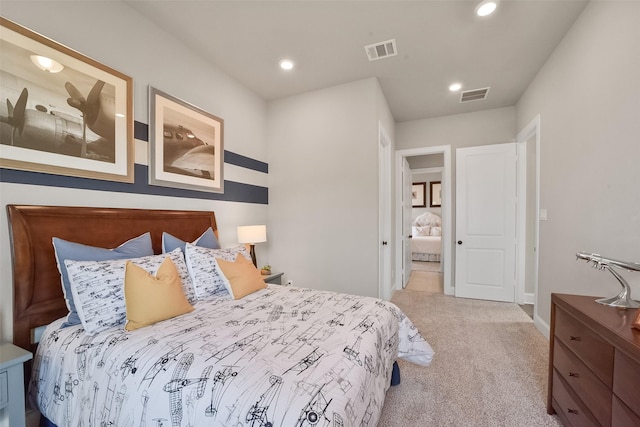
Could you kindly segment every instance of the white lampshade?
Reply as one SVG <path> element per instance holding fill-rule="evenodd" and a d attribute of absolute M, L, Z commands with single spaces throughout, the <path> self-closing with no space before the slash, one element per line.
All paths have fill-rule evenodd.
<path fill-rule="evenodd" d="M 237 235 L 239 243 L 246 243 L 253 244 L 267 241 L 266 236 L 266 225 L 254 225 L 250 226 L 237 226 Z"/>

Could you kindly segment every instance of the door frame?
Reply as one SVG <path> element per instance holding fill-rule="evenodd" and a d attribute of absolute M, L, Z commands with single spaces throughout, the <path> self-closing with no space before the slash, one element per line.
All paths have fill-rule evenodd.
<path fill-rule="evenodd" d="M 391 239 L 393 232 L 392 221 L 391 216 L 392 212 L 391 205 L 391 180 L 392 176 L 391 169 L 391 140 L 388 135 L 382 124 L 379 121 L 378 125 L 379 131 L 378 135 L 379 189 L 379 254 L 378 289 L 378 297 L 387 300 L 391 298 L 393 284 L 393 273 L 392 275 L 393 262 L 391 254 Z"/>
<path fill-rule="evenodd" d="M 441 259 L 443 272 L 444 295 L 454 295 L 452 261 L 453 223 L 452 207 L 451 145 L 436 146 L 397 150 L 395 154 L 396 160 L 395 166 L 396 174 L 395 204 L 396 208 L 395 216 L 396 234 L 396 247 L 401 249 L 403 244 L 402 221 L 402 164 L 404 158 L 432 154 L 443 154 L 444 160 L 442 175 L 442 218 L 443 224 L 442 255 Z M 401 289 L 402 285 L 398 283 L 398 278 L 402 281 L 403 263 L 402 250 L 396 250 L 395 283 L 395 289 Z"/>
<path fill-rule="evenodd" d="M 540 182 L 540 115 L 536 115 L 517 135 L 516 140 L 518 151 L 518 189 L 519 199 L 517 216 L 518 226 L 517 280 L 516 297 L 516 302 L 520 304 L 534 304 L 534 321 L 540 330 L 541 320 L 538 314 L 538 278 L 539 260 Z M 534 238 L 535 252 L 533 270 L 534 292 L 533 296 L 525 294 L 526 248 L 526 216 L 527 172 L 526 145 L 532 138 L 535 143 L 535 199 Z"/>

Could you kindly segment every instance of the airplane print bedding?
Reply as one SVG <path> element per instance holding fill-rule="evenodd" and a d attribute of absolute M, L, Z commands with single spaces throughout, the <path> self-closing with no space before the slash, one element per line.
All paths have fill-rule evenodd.
<path fill-rule="evenodd" d="M 394 361 L 400 358 L 425 366 L 431 362 L 433 351 L 409 319 L 392 303 L 374 298 L 276 285 L 269 286 L 237 301 L 222 297 L 196 303 L 194 311 L 132 332 L 125 332 L 121 325 L 91 336 L 85 334 L 81 325 L 60 329 L 63 318 L 49 325 L 42 336 L 35 359 L 29 395 L 47 419 L 59 426 L 98 425 L 136 426 L 375 426 L 380 416 Z"/>

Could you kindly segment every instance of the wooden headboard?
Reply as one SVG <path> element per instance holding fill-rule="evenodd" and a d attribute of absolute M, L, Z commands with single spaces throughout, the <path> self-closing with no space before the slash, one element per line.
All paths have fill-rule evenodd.
<path fill-rule="evenodd" d="M 132 238 L 147 232 L 151 233 L 154 253 L 161 254 L 161 236 L 164 231 L 186 241 L 193 241 L 210 226 L 217 235 L 215 215 L 210 211 L 192 211 L 73 207 L 28 206 L 7 205 L 11 244 L 14 285 L 13 324 L 13 344 L 28 350 L 34 350 L 33 330 L 66 315 L 68 311 L 63 298 L 60 275 L 57 266 L 52 241 L 53 237 L 88 245 L 106 248 L 113 248 Z"/>

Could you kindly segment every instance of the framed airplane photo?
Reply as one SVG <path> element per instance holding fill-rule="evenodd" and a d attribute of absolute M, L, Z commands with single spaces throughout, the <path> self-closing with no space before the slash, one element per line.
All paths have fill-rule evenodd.
<path fill-rule="evenodd" d="M 0 17 L 0 167 L 5 168 L 114 181 L 134 182 L 133 98 L 133 83 L 131 78 L 73 50 L 4 18 Z"/>
<path fill-rule="evenodd" d="M 154 185 L 219 193 L 224 193 L 223 166 L 223 139 L 224 121 L 217 117 L 193 105 L 149 86 L 149 184 Z"/>

